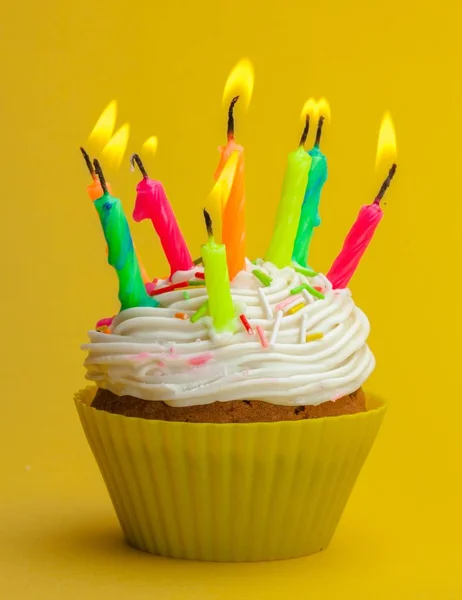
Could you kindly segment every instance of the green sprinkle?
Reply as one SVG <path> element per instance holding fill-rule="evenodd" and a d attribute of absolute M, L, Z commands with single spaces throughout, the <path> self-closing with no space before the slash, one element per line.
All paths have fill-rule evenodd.
<path fill-rule="evenodd" d="M 293 295 L 301 293 L 301 291 L 305 288 L 303 287 L 305 286 L 301 285 L 296 287 L 290 290 L 290 294 Z"/>
<path fill-rule="evenodd" d="M 208 301 L 207 301 L 191 316 L 190 321 L 193 323 L 197 322 L 198 320 L 207 314 L 208 310 Z"/>
<path fill-rule="evenodd" d="M 183 296 L 185 300 L 189 300 L 190 298 L 190 297 L 189 293 L 185 290 L 183 292 Z"/>
<path fill-rule="evenodd" d="M 257 265 L 257 260 L 255 260 L 257 259 L 253 260 L 250 262 L 254 265 Z"/>
<path fill-rule="evenodd" d="M 200 257 L 194 260 L 193 261 L 194 265 L 196 265 L 196 266 L 203 263 L 203 261 L 202 257 Z"/>
<path fill-rule="evenodd" d="M 325 297 L 323 294 L 313 288 L 309 285 L 305 283 L 301 285 L 290 290 L 290 294 L 293 295 L 300 293 L 302 290 L 306 290 L 312 295 L 320 299 L 324 299 Z"/>
<path fill-rule="evenodd" d="M 266 286 L 269 287 L 272 281 L 272 278 L 260 270 L 256 269 L 251 272 Z"/>
<path fill-rule="evenodd" d="M 205 286 L 205 281 L 203 280 L 190 280 L 189 282 L 188 280 L 188 285 L 191 286 Z"/>
<path fill-rule="evenodd" d="M 318 273 L 309 269 L 302 267 L 299 266 L 295 264 L 294 263 L 293 267 L 295 271 L 309 277 L 313 277 L 317 275 Z"/>

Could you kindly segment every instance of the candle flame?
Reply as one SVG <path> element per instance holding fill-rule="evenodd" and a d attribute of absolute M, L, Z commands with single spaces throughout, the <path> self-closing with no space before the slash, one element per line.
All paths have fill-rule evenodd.
<path fill-rule="evenodd" d="M 240 97 L 240 105 L 242 105 L 246 108 L 248 108 L 252 97 L 254 84 L 254 69 L 250 60 L 245 58 L 239 61 L 233 68 L 228 77 L 224 88 L 222 102 L 227 105 L 234 96 L 239 95 Z"/>
<path fill-rule="evenodd" d="M 154 156 L 156 153 L 158 145 L 158 140 L 157 136 L 150 136 L 144 143 L 142 147 L 142 150 L 146 153 L 152 155 L 150 156 Z"/>
<path fill-rule="evenodd" d="M 125 124 L 121 127 L 120 127 L 108 142 L 103 149 L 102 154 L 109 165 L 115 169 L 119 169 L 125 154 L 128 142 L 130 129 L 129 124 Z"/>
<path fill-rule="evenodd" d="M 397 152 L 395 128 L 390 113 L 387 111 L 384 115 L 380 128 L 377 147 L 376 162 L 376 170 L 383 162 L 390 163 L 396 161 Z"/>
<path fill-rule="evenodd" d="M 317 121 L 320 116 L 323 116 L 327 122 L 331 122 L 331 111 L 330 106 L 327 100 L 323 97 L 318 100 L 316 100 L 312 97 L 307 100 L 303 106 L 301 114 L 301 118 L 303 121 L 308 114 L 310 117 L 311 121 Z"/>
<path fill-rule="evenodd" d="M 101 114 L 89 136 L 89 144 L 102 147 L 107 144 L 113 134 L 114 131 L 117 113 L 117 102 L 113 99 L 107 106 Z"/>
<path fill-rule="evenodd" d="M 317 105 L 318 117 L 324 116 L 326 122 L 330 124 L 331 118 L 331 111 L 330 106 L 326 98 L 322 97 L 318 100 Z"/>

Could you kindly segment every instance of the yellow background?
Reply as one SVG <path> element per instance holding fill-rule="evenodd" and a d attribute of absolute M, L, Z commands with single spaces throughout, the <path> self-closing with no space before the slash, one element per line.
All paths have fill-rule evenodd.
<path fill-rule="evenodd" d="M 462 86 L 459 11 L 454 0 L 403 0 L 308 3 L 304 0 L 288 2 L 224 1 L 115 3 L 70 1 L 37 3 L 6 2 L 0 17 L 0 152 L 2 207 L 1 295 L 3 396 L 0 426 L 0 598 L 10 599 L 145 598 L 168 599 L 327 598 L 462 599 L 460 568 L 461 531 L 460 276 Z M 104 244 L 96 214 L 85 192 L 87 174 L 78 151 L 105 105 L 113 98 L 119 102 L 118 126 L 129 120 L 132 132 L 128 151 L 135 152 L 149 135 L 159 135 L 156 160 L 145 160 L 150 173 L 163 181 L 194 255 L 204 237 L 200 213 L 218 157 L 216 147 L 224 141 L 225 115 L 220 96 L 227 75 L 236 61 L 248 55 L 256 70 L 254 98 L 247 114 L 237 111 L 237 139 L 246 146 L 249 255 L 261 255 L 269 242 L 286 156 L 300 137 L 299 109 L 309 96 L 327 96 L 332 108 L 332 123 L 326 130 L 323 142 L 331 173 L 322 200 L 322 227 L 316 234 L 311 263 L 326 271 L 362 203 L 371 201 L 381 181 L 374 170 L 377 131 L 384 111 L 390 109 L 397 130 L 399 171 L 387 197 L 386 215 L 352 285 L 355 299 L 372 320 L 371 344 L 379 364 L 369 386 L 392 401 L 388 416 L 330 548 L 315 557 L 275 564 L 223 565 L 181 563 L 144 555 L 124 546 L 110 503 L 78 422 L 71 394 L 84 383 L 80 344 L 96 320 L 117 309 L 115 275 L 105 262 Z M 167 272 L 150 222 L 134 227 L 134 237 L 152 276 Z M 129 212 L 138 175 L 129 173 L 126 160 L 120 172 L 107 173 Z"/>

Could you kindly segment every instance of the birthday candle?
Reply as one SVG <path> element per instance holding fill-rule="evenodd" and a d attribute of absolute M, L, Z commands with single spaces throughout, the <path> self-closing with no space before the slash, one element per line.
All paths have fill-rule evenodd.
<path fill-rule="evenodd" d="M 229 277 L 232 280 L 238 272 L 245 269 L 245 195 L 244 172 L 244 148 L 235 142 L 234 133 L 234 107 L 239 98 L 237 95 L 231 102 L 228 113 L 227 144 L 220 148 L 221 156 L 214 177 L 217 182 L 225 174 L 228 180 L 227 185 L 229 192 L 228 197 L 223 199 L 223 210 L 222 241 L 226 248 Z"/>
<path fill-rule="evenodd" d="M 327 274 L 327 278 L 332 284 L 333 289 L 346 288 L 351 279 L 383 216 L 382 210 L 380 206 L 380 202 L 391 182 L 396 170 L 396 164 L 393 164 L 376 198 L 372 204 L 361 207 L 358 217 L 346 237 L 341 251 Z"/>
<path fill-rule="evenodd" d="M 295 263 L 303 267 L 307 267 L 309 248 L 314 228 L 319 226 L 321 222 L 319 214 L 319 206 L 322 189 L 328 175 L 326 158 L 319 148 L 324 118 L 322 115 L 318 122 L 317 132 L 314 147 L 308 152 L 312 159 L 308 177 L 308 181 L 305 192 L 301 210 L 297 233 L 295 239 L 292 258 Z"/>
<path fill-rule="evenodd" d="M 94 202 L 97 211 L 99 216 L 108 248 L 108 262 L 116 271 L 119 282 L 119 298 L 121 305 L 121 310 L 143 306 L 159 306 L 158 302 L 147 294 L 141 275 L 140 268 L 136 257 L 128 224 L 120 200 L 112 196 L 108 191 L 99 162 L 95 159 L 94 166 L 102 188 L 102 196 Z"/>
<path fill-rule="evenodd" d="M 305 151 L 304 146 L 309 131 L 309 117 L 307 114 L 305 127 L 298 148 L 289 154 L 286 171 L 284 177 L 281 195 L 277 211 L 274 229 L 269 248 L 265 256 L 265 260 L 273 263 L 281 269 L 291 263 L 294 244 L 303 197 L 307 185 L 308 175 L 312 159 L 310 155 Z"/>
<path fill-rule="evenodd" d="M 131 157 L 132 167 L 136 162 L 143 176 L 136 189 L 137 193 L 133 215 L 134 220 L 139 222 L 145 219 L 150 219 L 159 237 L 171 270 L 171 276 L 178 271 L 187 271 L 193 268 L 193 262 L 191 256 L 163 187 L 160 182 L 149 178 L 139 156 L 135 154 Z"/>
<path fill-rule="evenodd" d="M 231 294 L 227 263 L 226 248 L 224 244 L 216 244 L 214 240 L 212 224 L 210 216 L 208 212 L 204 209 L 204 216 L 206 224 L 209 241 L 201 247 L 201 254 L 203 258 L 205 277 L 205 281 L 208 297 L 208 308 L 210 316 L 212 317 L 215 329 L 218 333 L 225 331 L 234 332 L 235 326 L 235 316 L 233 303 Z"/>
<path fill-rule="evenodd" d="M 93 165 L 89 156 L 82 146 L 80 149 L 92 178 L 92 183 L 87 186 L 87 190 L 90 200 L 94 201 L 100 198 L 104 194 L 98 177 L 95 172 Z M 144 284 L 149 284 L 150 279 L 139 257 L 135 246 L 135 251 L 139 264 L 142 277 Z M 109 193 L 109 194 L 113 194 L 109 182 L 105 181 L 106 187 Z"/>
<path fill-rule="evenodd" d="M 87 192 L 89 196 L 90 200 L 94 201 L 100 198 L 103 194 L 103 190 L 101 184 L 92 164 L 90 157 L 83 147 L 79 147 L 85 161 L 87 167 L 92 178 L 92 183 L 87 186 Z M 106 181 L 106 186 L 109 193 L 111 194 L 112 192 L 110 184 Z"/>

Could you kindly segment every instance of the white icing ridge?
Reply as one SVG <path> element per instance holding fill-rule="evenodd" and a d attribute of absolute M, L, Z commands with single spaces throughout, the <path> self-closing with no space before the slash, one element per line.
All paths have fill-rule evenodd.
<path fill-rule="evenodd" d="M 323 274 L 308 278 L 289 267 L 282 269 L 259 260 L 256 267 L 251 263 L 232 282 L 232 295 L 238 314 L 245 314 L 255 334 L 249 335 L 237 317 L 235 334 L 216 335 L 211 317 L 205 316 L 195 323 L 174 316 L 181 311 L 191 317 L 207 299 L 206 287 L 188 288 L 189 299 L 184 299 L 183 288 L 156 296 L 162 306 L 157 308 L 136 308 L 123 311 L 115 317 L 109 334 L 93 330 L 89 332 L 90 342 L 82 347 L 89 353 L 85 363 L 88 379 L 118 395 L 131 395 L 145 400 L 163 401 L 172 406 L 202 405 L 218 401 L 256 399 L 280 405 L 316 405 L 355 392 L 374 370 L 375 360 L 366 343 L 370 328 L 366 315 L 354 304 L 349 290 L 334 290 Z M 290 290 L 305 283 L 323 288 L 324 299 L 316 298 L 304 289 L 295 304 L 304 303 L 304 307 L 291 315 L 289 310 L 293 303 L 277 310 L 277 305 L 290 297 Z M 272 278 L 271 286 L 266 287 L 251 273 L 257 267 Z M 175 274 L 175 282 L 188 279 L 203 268 L 197 266 L 192 273 Z M 264 349 L 255 329 L 261 326 L 270 344 Z M 323 333 L 322 339 L 306 342 L 306 334 Z"/>

